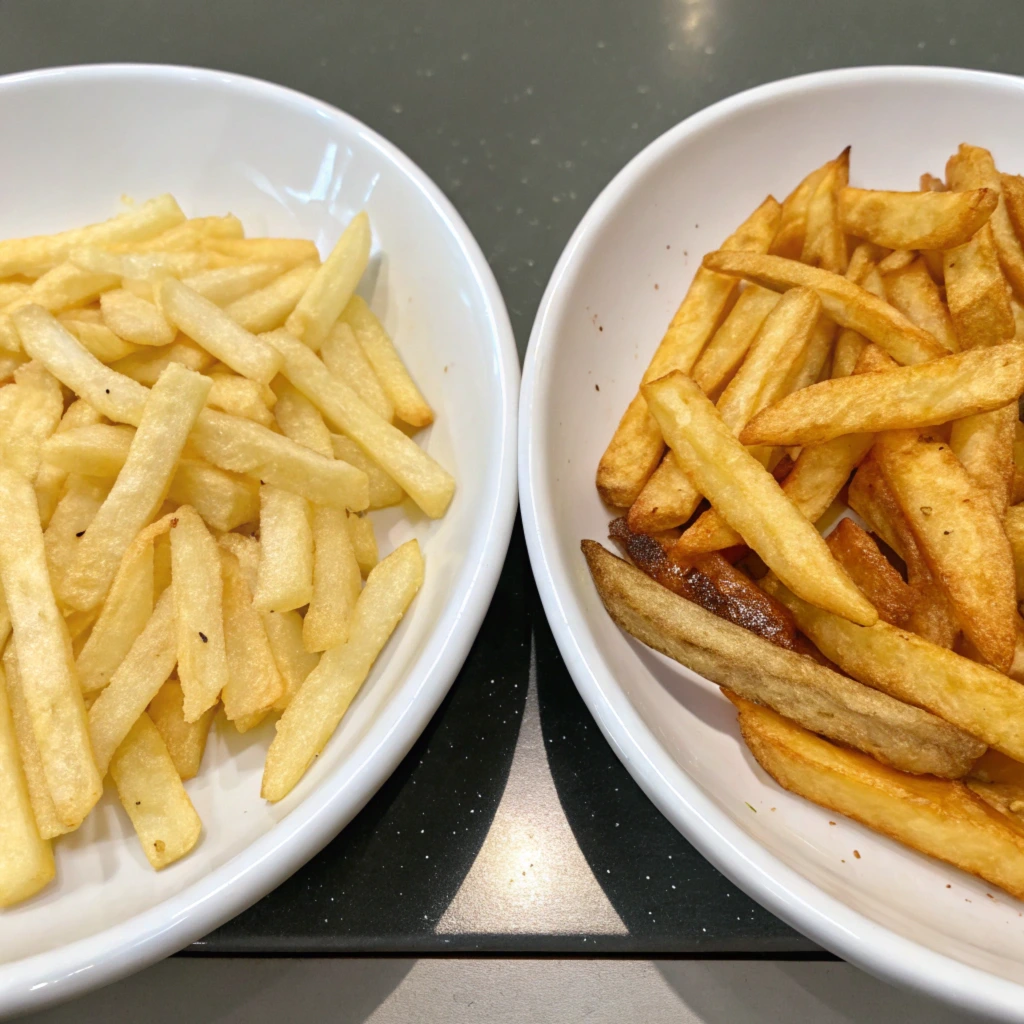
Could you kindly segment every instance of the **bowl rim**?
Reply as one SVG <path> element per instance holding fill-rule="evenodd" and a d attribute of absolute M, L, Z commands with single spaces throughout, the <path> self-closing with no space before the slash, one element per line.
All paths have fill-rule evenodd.
<path fill-rule="evenodd" d="M 778 859 L 730 818 L 669 755 L 623 693 L 587 636 L 586 618 L 573 596 L 573 578 L 581 570 L 568 551 L 563 554 L 549 525 L 554 518 L 546 449 L 549 377 L 545 366 L 557 344 L 557 328 L 566 308 L 562 296 L 567 295 L 602 225 L 639 178 L 683 141 L 739 111 L 763 106 L 792 95 L 842 85 L 954 82 L 1005 86 L 1024 92 L 1024 79 L 1013 75 L 936 66 L 882 65 L 821 71 L 766 83 L 720 100 L 676 124 L 645 147 L 622 168 L 592 203 L 567 243 L 546 288 L 533 325 L 524 364 L 520 403 L 519 468 L 522 517 L 530 560 L 548 622 L 574 682 L 608 742 L 637 783 L 668 820 L 721 872 L 767 909 L 826 948 L 887 982 L 903 985 L 966 1010 L 1005 1020 L 1020 1020 L 1024 986 L 969 965 L 904 938 L 840 902 Z"/>
<path fill-rule="evenodd" d="M 403 759 L 436 711 L 466 659 L 494 594 L 510 541 L 517 509 L 516 440 L 520 367 L 513 331 L 502 295 L 481 248 L 453 204 L 423 170 L 392 143 L 358 119 L 325 102 L 293 89 L 245 75 L 194 66 L 139 63 L 106 63 L 46 68 L 0 76 L 0 96 L 56 78 L 69 84 L 98 79 L 189 81 L 291 107 L 295 111 L 313 112 L 355 134 L 408 177 L 440 215 L 469 268 L 489 324 L 488 344 L 493 348 L 498 393 L 494 405 L 494 446 L 490 479 L 464 564 L 437 624 L 405 679 L 414 683 L 402 710 L 386 706 L 350 754 L 317 788 L 265 834 L 181 892 L 120 923 L 60 947 L 0 965 L 0 1017 L 28 1011 L 71 998 L 140 969 L 200 938 L 253 904 L 323 848 L 352 819 Z M 334 780 L 342 771 L 350 776 L 342 786 Z"/>

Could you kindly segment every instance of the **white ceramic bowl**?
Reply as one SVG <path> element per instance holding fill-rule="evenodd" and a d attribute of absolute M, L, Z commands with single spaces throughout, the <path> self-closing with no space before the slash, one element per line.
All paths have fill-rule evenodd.
<path fill-rule="evenodd" d="M 0 914 L 0 1015 L 65 998 L 134 970 L 197 939 L 258 899 L 309 859 L 345 825 L 394 769 L 433 714 L 465 659 L 491 598 L 510 538 L 516 508 L 515 435 L 519 374 L 513 336 L 498 288 L 477 243 L 444 195 L 406 156 L 358 121 L 307 96 L 254 80 L 211 71 L 151 66 L 93 66 L 0 77 L 0 238 L 53 230 L 112 215 L 122 194 L 140 198 L 171 190 L 190 215 L 233 211 L 252 233 L 311 237 L 325 254 L 355 211 L 369 210 L 375 246 L 365 294 L 386 324 L 438 415 L 425 446 L 459 481 L 448 516 L 434 523 L 407 511 L 375 514 L 383 550 L 415 534 L 426 555 L 426 584 L 325 752 L 289 797 L 272 807 L 259 798 L 259 779 L 271 725 L 252 735 L 212 734 L 203 770 L 187 787 L 205 825 L 200 843 L 188 857 L 157 874 L 149 868 L 122 812 L 109 794 L 81 831 L 58 842 L 58 880 L 35 899 Z"/>
<path fill-rule="evenodd" d="M 781 198 L 808 171 L 852 143 L 851 181 L 872 188 L 915 189 L 921 171 L 943 174 L 946 159 L 963 140 L 989 147 L 1005 170 L 1024 171 L 1024 80 L 1005 76 L 930 68 L 867 68 L 820 73 L 763 86 L 724 101 L 674 127 L 635 158 L 596 200 L 565 249 L 547 289 L 532 334 L 524 372 L 520 436 L 520 482 L 527 541 L 544 606 L 569 670 L 610 744 L 654 803 L 719 869 L 770 910 L 826 947 L 885 979 L 913 986 L 964 1007 L 1016 1021 L 1024 1016 L 1024 905 L 982 883 L 782 791 L 757 767 L 739 739 L 734 712 L 711 684 L 630 640 L 609 622 L 579 552 L 580 538 L 605 539 L 610 516 L 594 492 L 597 461 L 703 254 L 717 245 L 769 191 Z"/>

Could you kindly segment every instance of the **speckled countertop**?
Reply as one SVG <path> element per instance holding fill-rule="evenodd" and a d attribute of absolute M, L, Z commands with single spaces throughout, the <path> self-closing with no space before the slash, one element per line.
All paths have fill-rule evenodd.
<path fill-rule="evenodd" d="M 862 0 L 855 4 L 786 0 L 658 0 L 575 2 L 564 0 L 466 0 L 349 2 L 248 0 L 111 0 L 88 4 L 65 0 L 0 0 L 0 73 L 78 62 L 145 61 L 209 66 L 266 78 L 323 98 L 360 118 L 404 149 L 450 196 L 481 243 L 506 298 L 522 353 L 545 282 L 572 230 L 594 197 L 623 164 L 662 131 L 713 101 L 762 82 L 828 67 L 884 63 L 931 63 L 1024 73 L 1024 5 L 1011 0 L 958 4 L 911 0 Z M 598 732 L 562 665 L 533 589 L 521 534 L 517 530 L 494 604 L 478 641 L 450 695 L 408 758 L 346 832 L 279 889 L 192 949 L 213 953 L 440 952 L 454 951 L 815 954 L 815 947 L 734 889 L 671 828 L 636 787 Z"/>

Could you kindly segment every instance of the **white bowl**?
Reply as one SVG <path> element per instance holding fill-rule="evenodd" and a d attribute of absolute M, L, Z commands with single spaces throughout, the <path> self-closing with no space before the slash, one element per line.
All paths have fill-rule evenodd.
<path fill-rule="evenodd" d="M 68 997 L 136 969 L 205 934 L 260 898 L 324 846 L 356 813 L 402 759 L 441 702 L 470 649 L 499 577 L 516 513 L 515 432 L 519 375 L 513 336 L 498 288 L 476 241 L 441 191 L 403 154 L 360 122 L 315 99 L 259 81 L 211 71 L 149 66 L 92 66 L 0 77 L 0 237 L 49 231 L 112 215 L 122 193 L 140 199 L 171 190 L 190 215 L 235 212 L 250 232 L 312 237 L 326 254 L 353 213 L 368 209 L 374 233 L 374 251 L 365 294 L 384 321 L 439 416 L 424 445 L 459 481 L 447 517 L 434 523 L 407 511 L 375 514 L 384 551 L 413 534 L 421 540 L 426 562 L 426 584 L 340 728 L 299 786 L 276 806 L 259 799 L 259 779 L 271 725 L 253 736 L 212 735 L 202 773 L 186 786 L 205 825 L 200 843 L 188 857 L 157 874 L 149 868 L 124 816 L 109 795 L 79 832 L 58 842 L 58 880 L 35 899 L 0 914 L 0 1015 Z"/>
<path fill-rule="evenodd" d="M 579 690 L 617 754 L 654 803 L 707 858 L 756 900 L 822 945 L 887 980 L 904 983 L 964 1007 L 1016 1021 L 1024 1015 L 1024 905 L 974 879 L 782 791 L 759 769 L 740 742 L 732 708 L 710 683 L 628 639 L 608 618 L 594 590 L 579 548 L 581 538 L 605 539 L 610 515 L 594 491 L 596 464 L 696 266 L 769 191 L 781 199 L 806 172 L 852 143 L 851 181 L 872 188 L 916 189 L 920 172 L 943 173 L 946 159 L 963 140 L 991 148 L 1005 170 L 1024 171 L 1024 81 L 1008 76 L 930 68 L 865 68 L 820 73 L 763 86 L 722 102 L 674 127 L 637 156 L 598 197 L 568 244 L 551 278 L 533 330 L 524 371 L 520 436 L 520 481 L 527 541 L 541 596 L 559 647 Z"/>

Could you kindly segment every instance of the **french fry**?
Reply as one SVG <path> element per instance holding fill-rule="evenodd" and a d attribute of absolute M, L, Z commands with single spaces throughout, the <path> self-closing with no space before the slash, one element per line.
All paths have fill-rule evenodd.
<path fill-rule="evenodd" d="M 146 240 L 108 245 L 111 250 L 122 252 L 163 252 L 195 250 L 206 238 L 244 238 L 244 228 L 237 216 L 229 215 L 223 216 L 212 216 L 187 219 Z"/>
<path fill-rule="evenodd" d="M 989 662 L 1004 671 L 1012 664 L 1016 637 L 1016 603 L 1012 554 L 1000 518 L 991 502 L 975 485 L 947 444 L 922 438 L 914 431 L 883 433 L 874 448 L 883 477 L 893 493 L 932 572 L 949 599 L 962 629 Z"/>
<path fill-rule="evenodd" d="M 891 273 L 884 276 L 883 281 L 887 300 L 907 317 L 910 321 L 931 334 L 950 352 L 957 352 L 960 346 L 950 313 L 937 286 L 931 276 L 923 259 L 918 258 L 898 273 Z"/>
<path fill-rule="evenodd" d="M 831 810 L 851 818 L 918 851 L 961 868 L 1019 897 L 1024 896 L 1024 873 L 1020 868 L 1024 846 L 1024 829 L 1010 817 L 994 811 L 963 782 L 916 777 L 890 768 L 859 752 L 838 747 L 768 710 L 737 698 L 742 736 L 761 767 L 782 787 Z"/>
<path fill-rule="evenodd" d="M 63 603 L 63 588 L 69 567 L 79 546 L 80 540 L 94 519 L 107 496 L 110 482 L 73 474 L 66 481 L 64 494 L 58 503 L 43 536 L 44 548 L 52 587 L 56 596 Z"/>
<path fill-rule="evenodd" d="M 438 518 L 447 508 L 454 493 L 454 478 L 398 428 L 381 419 L 344 383 L 334 378 L 312 351 L 284 330 L 263 336 L 284 356 L 283 375 L 311 401 L 337 429 L 351 438 L 392 477 L 429 517 Z"/>
<path fill-rule="evenodd" d="M 153 303 L 124 290 L 105 292 L 100 298 L 104 324 L 118 336 L 132 344 L 155 347 L 168 345 L 174 340 L 176 332 Z"/>
<path fill-rule="evenodd" d="M 159 598 L 149 619 L 105 688 L 99 694 L 88 711 L 89 733 L 97 767 L 101 776 L 105 775 L 117 749 L 174 669 L 177 657 L 174 596 L 171 588 Z"/>
<path fill-rule="evenodd" d="M 0 460 L 18 471 L 28 479 L 34 481 L 39 469 L 42 445 L 57 429 L 63 413 L 63 396 L 59 383 L 40 363 L 33 361 L 20 365 L 14 374 L 15 384 L 3 389 L 3 395 L 10 404 L 4 410 L 4 403 L 0 399 Z"/>
<path fill-rule="evenodd" d="M 309 603 L 313 592 L 313 535 L 310 523 L 309 505 L 301 496 L 266 485 L 260 490 L 260 555 L 258 581 L 252 602 L 258 611 L 285 611 L 301 607 Z"/>
<path fill-rule="evenodd" d="M 65 579 L 62 593 L 67 604 L 79 610 L 86 610 L 98 604 L 106 594 L 122 556 L 135 535 L 155 514 L 170 483 L 178 457 L 209 392 L 210 380 L 172 363 L 151 391 L 124 465 L 104 503 L 79 546 Z"/>
<path fill-rule="evenodd" d="M 703 498 L 683 469 L 671 449 L 667 449 L 657 469 L 649 477 L 628 512 L 629 527 L 638 532 L 654 533 L 680 526 L 691 518 Z"/>
<path fill-rule="evenodd" d="M 315 506 L 312 518 L 313 552 L 312 590 L 303 626 L 303 643 L 307 650 L 313 652 L 324 651 L 348 640 L 350 619 L 361 589 L 361 577 L 344 511 L 324 506 Z"/>
<path fill-rule="evenodd" d="M 666 590 L 592 541 L 583 541 L 583 551 L 602 602 L 615 622 L 634 637 L 703 676 L 793 718 L 809 728 L 867 752 L 882 761 L 912 772 L 962 777 L 985 748 L 981 742 L 936 717 L 848 679 L 806 657 L 776 645 Z"/>
<path fill-rule="evenodd" d="M 105 291 L 116 287 L 119 282 L 116 276 L 105 274 L 98 274 L 84 270 L 70 263 L 62 263 L 34 281 L 27 292 L 8 307 L 0 316 L 0 340 L 6 343 L 0 347 L 10 347 L 9 316 L 29 305 L 37 305 L 49 311 L 56 313 L 93 301 Z"/>
<path fill-rule="evenodd" d="M 233 530 L 244 524 L 256 522 L 259 514 L 259 483 L 252 478 L 220 469 L 200 459 L 180 458 L 168 492 L 168 499 L 180 505 L 191 505 L 211 528 L 224 532 Z"/>
<path fill-rule="evenodd" d="M 365 578 L 379 562 L 378 548 L 371 519 L 366 516 L 361 516 L 349 513 L 347 521 L 356 558 L 362 574 Z"/>
<path fill-rule="evenodd" d="M 645 397 L 667 441 L 697 487 L 764 561 L 810 600 L 867 625 L 877 620 L 877 613 L 829 553 L 824 541 L 788 498 L 764 467 L 738 442 L 699 388 L 680 373 L 676 372 L 645 387 Z"/>
<path fill-rule="evenodd" d="M 209 708 L 195 721 L 190 723 L 185 720 L 183 709 L 183 694 L 180 682 L 172 678 L 163 685 L 148 707 L 147 714 L 161 735 L 179 777 L 183 781 L 193 778 L 198 773 L 202 760 L 210 727 L 216 712 L 216 706 Z"/>
<path fill-rule="evenodd" d="M 274 381 L 274 390 L 278 399 L 274 411 L 274 416 L 281 431 L 285 436 L 329 459 L 336 457 L 330 433 L 319 411 L 312 402 L 288 381 L 280 376 Z M 350 442 L 353 448 L 361 452 L 354 442 Z"/>
<path fill-rule="evenodd" d="M 5 594 L 17 649 L 25 699 L 30 714 L 57 817 L 64 826 L 76 827 L 100 797 L 102 787 L 90 746 L 85 710 L 78 680 L 69 659 L 62 620 L 51 589 L 34 491 L 28 481 L 15 471 L 0 465 L 0 584 Z"/>
<path fill-rule="evenodd" d="M 885 557 L 869 534 L 848 518 L 842 518 L 827 539 L 829 550 L 879 612 L 880 619 L 892 625 L 904 628 L 913 610 L 916 599 L 915 593 Z"/>
<path fill-rule="evenodd" d="M 283 696 L 284 684 L 275 662 L 260 614 L 253 605 L 250 588 L 237 558 L 222 546 L 220 554 L 223 582 L 224 631 L 228 660 L 228 681 L 221 694 L 226 716 L 241 731 L 247 731 Z"/>
<path fill-rule="evenodd" d="M 848 233 L 895 250 L 950 249 L 967 242 L 992 216 L 999 202 L 999 192 L 990 188 L 978 188 L 968 191 L 950 192 L 944 191 L 890 192 L 846 187 L 839 195 L 838 207 L 843 229 Z"/>
<path fill-rule="evenodd" d="M 307 651 L 303 641 L 303 620 L 297 611 L 282 612 L 268 612 L 264 614 L 262 620 L 276 666 L 283 682 L 283 691 L 273 707 L 283 710 L 302 683 L 319 662 L 320 653 Z"/>
<path fill-rule="evenodd" d="M 207 269 L 183 278 L 182 283 L 211 302 L 223 307 L 259 289 L 265 288 L 276 280 L 288 269 L 286 264 L 281 262 L 255 262 L 241 265 Z"/>
<path fill-rule="evenodd" d="M 925 363 L 824 381 L 788 395 L 756 415 L 740 433 L 740 440 L 747 445 L 799 445 L 819 443 L 847 434 L 933 426 L 1004 406 L 1024 393 L 1024 346 L 1003 345 L 955 353 Z"/>
<path fill-rule="evenodd" d="M 123 466 L 135 434 L 134 428 L 124 425 L 94 423 L 55 433 L 45 441 L 41 448 L 41 456 L 44 464 L 58 467 L 67 473 L 74 472 L 106 478 L 116 476 Z"/>
<path fill-rule="evenodd" d="M 55 876 L 55 866 L 50 843 L 41 837 L 36 824 L 8 701 L 7 690 L 0 671 L 0 908 L 28 898 L 47 885 Z"/>
<path fill-rule="evenodd" d="M 302 263 L 265 286 L 233 301 L 225 306 L 225 312 L 238 324 L 252 333 L 257 334 L 282 327 L 317 272 L 317 263 Z"/>
<path fill-rule="evenodd" d="M 319 349 L 323 341 L 351 298 L 367 266 L 372 240 L 369 219 L 364 211 L 355 216 L 345 229 L 328 257 L 318 269 L 286 322 L 286 330 L 315 351 Z"/>
<path fill-rule="evenodd" d="M 184 715 L 187 723 L 194 723 L 216 703 L 229 678 L 224 637 L 220 564 L 217 544 L 196 511 L 187 505 L 179 507 L 171 521 L 170 535 L 172 576 L 176 629 L 177 671 L 184 697 Z"/>
<path fill-rule="evenodd" d="M 168 364 L 174 362 L 200 373 L 206 372 L 216 361 L 212 355 L 183 334 L 178 334 L 171 345 L 160 348 L 150 348 L 142 347 L 113 363 L 111 369 L 147 387 L 152 387 Z"/>
<path fill-rule="evenodd" d="M 69 261 L 81 269 L 101 274 L 108 274 L 122 279 L 123 287 L 144 283 L 154 283 L 167 276 L 182 277 L 200 272 L 210 266 L 211 258 L 207 253 L 192 251 L 114 252 L 109 250 L 92 248 L 82 248 L 71 251 Z"/>
<path fill-rule="evenodd" d="M 1018 419 L 1018 405 L 1016 401 L 991 411 L 958 419 L 952 425 L 950 433 L 950 446 L 974 482 L 990 498 L 999 516 L 1004 513 L 1011 502 L 1014 482 L 1013 447 Z"/>
<path fill-rule="evenodd" d="M 43 460 L 34 481 L 41 522 L 45 530 L 62 494 L 69 471 Z M 68 407 L 61 418 L 56 430 L 57 434 L 65 433 L 79 428 L 98 424 L 102 418 L 99 413 L 82 400 L 75 400 Z M 45 449 L 45 441 L 40 450 L 40 455 Z"/>
<path fill-rule="evenodd" d="M 271 427 L 274 423 L 274 418 L 263 397 L 263 386 L 249 378 L 223 373 L 211 373 L 210 377 L 212 384 L 207 401 L 209 406 L 239 417 L 250 419 L 266 427 Z"/>
<path fill-rule="evenodd" d="M 110 770 L 122 804 L 132 823 L 146 857 L 155 870 L 159 870 L 188 853 L 198 840 L 203 826 L 182 784 L 174 763 L 160 734 L 148 715 L 143 713 L 138 718 L 111 761 Z"/>
<path fill-rule="evenodd" d="M 932 335 L 913 324 L 897 310 L 862 287 L 836 274 L 779 257 L 743 252 L 727 252 L 723 250 L 705 255 L 703 265 L 706 269 L 746 279 L 781 292 L 799 286 L 810 288 L 817 292 L 825 312 L 839 325 L 855 331 L 877 344 L 898 362 L 907 365 L 926 361 L 946 354 L 946 350 Z"/>
<path fill-rule="evenodd" d="M 1008 287 L 1000 266 L 991 226 L 986 224 L 973 238 L 963 245 L 944 253 L 944 274 L 949 308 L 961 349 L 1000 344 L 1014 337 L 1015 325 Z"/>
<path fill-rule="evenodd" d="M 844 228 L 840 218 L 840 197 L 846 189 L 848 181 L 850 147 L 847 147 L 836 160 L 832 161 L 811 195 L 807 208 L 805 239 L 800 259 L 804 263 L 838 273 L 846 273 L 848 258 Z"/>
<path fill-rule="evenodd" d="M 917 257 L 917 251 L 903 249 L 896 249 L 878 261 L 875 267 L 880 276 L 885 276 L 900 272 L 912 264 Z"/>
<path fill-rule="evenodd" d="M 812 197 L 818 185 L 828 172 L 833 162 L 829 161 L 806 176 L 786 198 L 783 203 L 777 231 L 769 250 L 772 254 L 799 260 L 805 242 L 808 208 Z"/>
<path fill-rule="evenodd" d="M 920 176 L 920 187 L 921 191 L 927 191 L 942 192 L 947 190 L 947 186 L 943 180 L 927 172 Z"/>
<path fill-rule="evenodd" d="M 348 384 L 371 409 L 388 422 L 395 416 L 395 407 L 378 378 L 373 366 L 356 337 L 355 331 L 349 322 L 338 321 L 324 339 L 321 348 L 321 358 L 331 373 Z M 370 345 L 377 341 L 376 337 L 370 337 Z M 376 335 L 372 327 L 367 335 Z M 354 297 L 349 306 L 356 302 Z"/>
<path fill-rule="evenodd" d="M 809 340 L 791 366 L 789 372 L 777 393 L 780 396 L 805 388 L 827 376 L 826 369 L 836 336 L 836 326 L 827 316 L 820 316 Z"/>
<path fill-rule="evenodd" d="M 261 792 L 265 799 L 276 802 L 289 793 L 324 747 L 364 683 L 375 661 L 421 586 L 423 579 L 423 561 L 417 542 L 413 540 L 400 546 L 373 570 L 357 602 L 352 618 L 349 641 L 327 651 L 293 697 L 278 722 L 276 734 L 268 751 Z"/>
<path fill-rule="evenodd" d="M 341 313 L 341 321 L 351 327 L 358 343 L 399 419 L 416 428 L 426 427 L 433 422 L 435 415 L 409 374 L 392 341 L 380 321 L 360 296 L 353 295 Z M 366 402 L 376 409 L 376 398 L 374 402 Z M 386 419 L 390 419 L 380 410 L 379 415 Z M 353 381 L 352 387 L 359 393 L 359 389 Z"/>
<path fill-rule="evenodd" d="M 1014 561 L 1017 597 L 1018 601 L 1024 600 L 1024 505 L 1016 505 L 1007 509 L 1003 522 L 1005 532 L 1010 543 Z"/>
<path fill-rule="evenodd" d="M 161 283 L 159 299 L 164 315 L 178 328 L 222 362 L 243 376 L 268 385 L 281 367 L 281 358 L 270 346 L 235 322 L 229 314 L 182 283 L 171 278 Z"/>
<path fill-rule="evenodd" d="M 319 253 L 314 242 L 308 239 L 298 238 L 244 238 L 212 237 L 208 236 L 202 240 L 203 249 L 247 262 L 278 262 L 293 266 L 313 261 L 319 263 Z"/>
<path fill-rule="evenodd" d="M 736 290 L 736 282 L 724 276 L 699 268 L 644 374 L 643 382 L 653 381 L 674 369 L 689 373 L 727 310 Z M 642 488 L 659 463 L 665 446 L 655 421 L 648 411 L 642 395 L 638 392 L 627 408 L 600 462 L 597 473 L 597 486 L 602 499 L 611 506 L 629 507 L 636 500 Z M 781 208 L 770 196 L 722 245 L 725 251 L 748 249 L 766 253 L 779 224 Z"/>

